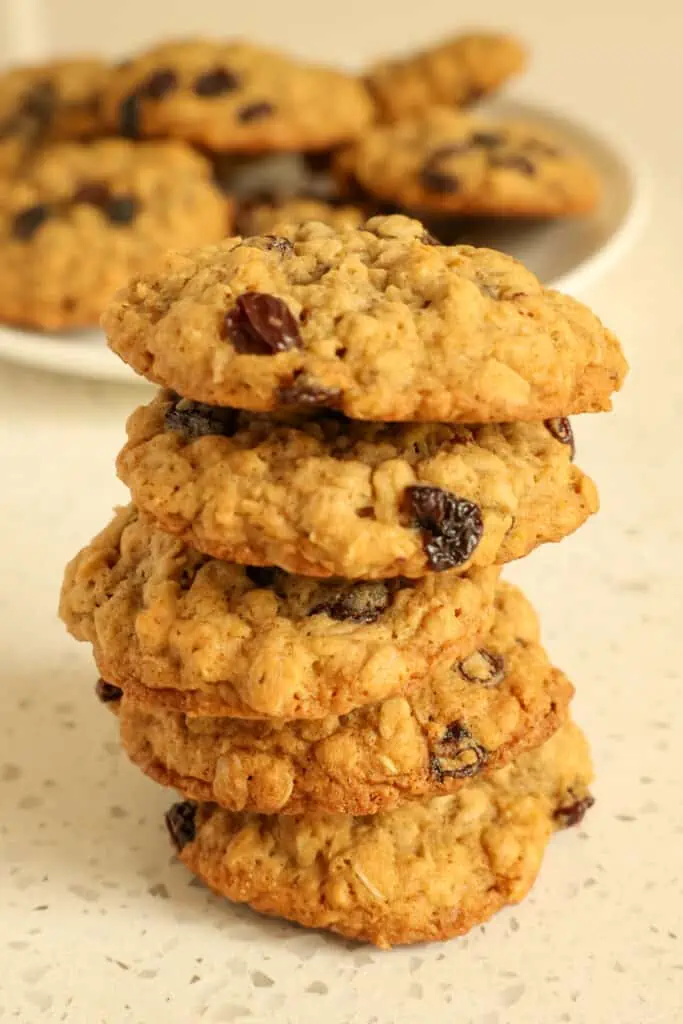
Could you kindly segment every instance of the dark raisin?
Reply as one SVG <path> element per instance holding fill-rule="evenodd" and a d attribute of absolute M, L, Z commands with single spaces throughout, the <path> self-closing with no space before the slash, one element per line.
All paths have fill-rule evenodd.
<path fill-rule="evenodd" d="M 570 421 L 567 417 L 558 417 L 544 420 L 546 427 L 557 441 L 570 446 L 571 459 L 574 459 L 576 449 L 573 431 Z"/>
<path fill-rule="evenodd" d="M 249 292 L 240 295 L 233 307 L 224 317 L 225 335 L 233 344 L 236 351 L 241 354 L 270 355 L 301 346 L 301 337 L 297 322 L 284 301 L 267 293 Z"/>
<path fill-rule="evenodd" d="M 165 822 L 171 839 L 179 852 L 190 842 L 194 840 L 196 833 L 196 815 L 198 807 L 196 801 L 188 800 L 172 805 L 165 815 Z"/>
<path fill-rule="evenodd" d="M 96 181 L 85 182 L 78 187 L 73 196 L 73 202 L 77 204 L 86 204 L 98 207 L 105 207 L 109 201 L 110 197 L 110 191 L 107 183 Z"/>
<path fill-rule="evenodd" d="M 245 105 L 238 112 L 238 118 L 243 123 L 247 123 L 267 117 L 274 113 L 275 107 L 270 103 L 265 101 L 261 101 Z"/>
<path fill-rule="evenodd" d="M 329 599 L 323 601 L 311 608 L 308 615 L 325 614 L 337 621 L 350 621 L 367 624 L 377 621 L 390 604 L 392 597 L 386 584 L 382 582 L 361 582 L 340 591 L 332 592 Z"/>
<path fill-rule="evenodd" d="M 359 518 L 374 519 L 375 517 L 375 512 L 373 506 L 365 506 L 356 510 L 356 514 Z"/>
<path fill-rule="evenodd" d="M 139 201 L 133 196 L 124 195 L 110 197 L 104 206 L 104 210 L 110 221 L 115 224 L 125 225 L 130 223 L 134 220 L 139 208 Z"/>
<path fill-rule="evenodd" d="M 281 386 L 277 393 L 277 399 L 280 404 L 311 407 L 333 407 L 339 404 L 341 396 L 341 389 L 334 387 L 328 387 L 321 384 L 307 374 L 301 373 L 288 385 Z"/>
<path fill-rule="evenodd" d="M 276 568 L 267 566 L 245 566 L 245 572 L 250 581 L 254 583 L 257 587 L 264 588 L 273 586 L 279 572 Z"/>
<path fill-rule="evenodd" d="M 472 145 L 482 148 L 495 148 L 501 145 L 504 141 L 502 134 L 495 132 L 478 131 L 471 134 L 470 139 Z"/>
<path fill-rule="evenodd" d="M 111 703 L 119 701 L 123 695 L 121 688 L 102 679 L 98 679 L 95 688 L 96 695 L 102 703 Z"/>
<path fill-rule="evenodd" d="M 553 818 L 560 828 L 566 828 L 574 826 L 581 823 L 587 811 L 592 807 L 595 802 L 594 798 L 589 793 L 586 797 L 577 800 L 570 804 L 557 808 L 553 814 Z"/>
<path fill-rule="evenodd" d="M 291 255 L 294 251 L 294 247 L 291 241 L 286 237 L 271 235 L 265 235 L 259 237 L 259 247 L 267 251 L 275 251 L 283 255 Z"/>
<path fill-rule="evenodd" d="M 14 237 L 22 241 L 29 241 L 50 216 L 50 211 L 47 206 L 40 204 L 28 208 L 22 211 L 15 216 L 13 223 L 12 232 Z"/>
<path fill-rule="evenodd" d="M 443 571 L 462 564 L 469 559 L 480 541 L 483 533 L 483 523 L 479 506 L 440 488 L 427 485 L 415 485 L 406 488 L 404 501 L 407 514 L 414 518 L 424 532 L 423 543 L 430 568 L 436 571 Z"/>
<path fill-rule="evenodd" d="M 54 85 L 48 81 L 37 83 L 22 96 L 19 108 L 21 114 L 37 120 L 44 124 L 48 122 L 52 116 L 56 103 L 57 97 Z"/>
<path fill-rule="evenodd" d="M 142 84 L 139 91 L 142 96 L 152 99 L 161 99 L 170 92 L 176 89 L 178 84 L 178 77 L 175 71 L 169 68 L 155 70 Z"/>
<path fill-rule="evenodd" d="M 536 173 L 536 169 L 531 160 L 520 154 L 490 154 L 488 160 L 491 167 L 515 170 L 519 171 L 525 175 L 532 176 Z"/>
<path fill-rule="evenodd" d="M 215 68 L 198 76 L 195 81 L 193 87 L 195 94 L 202 97 L 216 97 L 235 90 L 240 86 L 240 78 L 236 73 L 224 68 Z"/>
<path fill-rule="evenodd" d="M 228 437 L 232 437 L 238 429 L 239 417 L 238 411 L 231 408 L 214 406 L 185 399 L 181 399 L 169 408 L 165 415 L 165 427 L 170 430 L 181 433 L 189 440 L 205 436 L 218 435 Z"/>
<path fill-rule="evenodd" d="M 469 729 L 462 723 L 457 721 L 449 724 L 440 738 L 434 746 L 430 759 L 430 769 L 439 782 L 446 778 L 470 778 L 481 770 L 487 761 L 488 753 L 484 747 L 475 741 Z"/>
<path fill-rule="evenodd" d="M 118 119 L 119 134 L 125 138 L 136 139 L 139 137 L 140 129 L 140 100 L 137 93 L 132 93 L 123 100 L 119 106 Z"/>
<path fill-rule="evenodd" d="M 460 183 L 458 177 L 439 170 L 435 167 L 430 165 L 425 165 L 422 170 L 420 176 L 421 183 L 425 189 L 431 192 L 442 194 L 450 194 L 458 192 L 460 188 Z"/>
<path fill-rule="evenodd" d="M 468 681 L 487 687 L 492 687 L 502 682 L 505 677 L 505 659 L 500 655 L 482 648 L 457 663 L 457 668 L 461 676 Z"/>
<path fill-rule="evenodd" d="M 458 104 L 460 106 L 466 106 L 475 103 L 486 95 L 486 90 L 480 86 L 476 85 L 472 85 L 462 96 Z"/>

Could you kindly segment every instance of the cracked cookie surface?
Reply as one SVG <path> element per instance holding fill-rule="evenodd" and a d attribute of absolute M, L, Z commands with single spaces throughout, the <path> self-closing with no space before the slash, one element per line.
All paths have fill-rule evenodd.
<path fill-rule="evenodd" d="M 125 696 L 119 708 L 122 744 L 129 757 L 151 777 L 199 801 L 213 801 L 233 811 L 287 814 L 317 811 L 363 815 L 389 809 L 408 799 L 448 794 L 482 774 L 493 772 L 548 738 L 565 720 L 573 690 L 567 678 L 551 665 L 539 639 L 538 621 L 531 607 L 517 588 L 502 584 L 497 591 L 494 625 L 475 651 L 434 668 L 407 693 L 338 717 L 330 716 L 317 722 L 247 721 L 225 718 L 192 718 L 158 709 L 139 708 Z"/>
<path fill-rule="evenodd" d="M 420 223 L 398 215 L 372 218 L 362 229 L 335 229 L 317 222 L 302 225 L 287 239 L 262 236 L 229 239 L 217 246 L 169 256 L 158 272 L 134 277 L 107 309 L 103 322 L 112 349 L 142 375 L 197 401 L 263 412 L 290 407 L 332 407 L 358 420 L 498 422 L 539 419 L 610 408 L 610 394 L 619 388 L 627 367 L 616 337 L 580 302 L 547 289 L 515 259 L 492 250 L 435 244 Z"/>
<path fill-rule="evenodd" d="M 117 459 L 118 473 L 131 490 L 134 502 L 165 530 L 183 537 L 190 545 L 217 557 L 247 565 L 274 565 L 301 575 L 373 579 L 395 576 L 420 577 L 431 571 L 489 566 L 522 557 L 539 544 L 564 538 L 598 509 L 597 493 L 592 482 L 573 463 L 568 420 L 466 427 L 455 424 L 384 424 L 352 421 L 324 413 L 289 421 L 197 405 L 162 392 L 151 404 L 135 410 L 128 423 L 128 443 Z M 565 425 L 569 432 L 563 436 L 557 424 Z"/>
<path fill-rule="evenodd" d="M 101 675 L 124 690 L 132 702 L 204 715 L 317 719 L 410 690 L 439 659 L 461 657 L 473 649 L 491 625 L 497 570 L 474 570 L 465 578 L 445 572 L 412 582 L 400 578 L 374 582 L 321 581 L 287 574 L 277 569 L 245 567 L 205 557 L 158 529 L 132 508 L 125 509 L 67 566 L 60 605 L 61 616 L 74 636 L 92 643 Z"/>

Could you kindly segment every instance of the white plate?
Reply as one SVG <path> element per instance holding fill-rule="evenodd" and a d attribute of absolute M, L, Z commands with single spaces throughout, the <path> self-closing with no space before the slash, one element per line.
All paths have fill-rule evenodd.
<path fill-rule="evenodd" d="M 601 176 L 604 195 L 599 209 L 590 217 L 553 221 L 496 220 L 472 222 L 463 240 L 508 252 L 520 259 L 547 284 L 576 295 L 603 275 L 632 245 L 643 221 L 646 207 L 645 177 L 623 146 L 585 126 L 548 110 L 525 103 L 505 100 L 492 103 L 486 108 L 492 113 L 521 118 L 541 123 L 564 137 L 590 160 Z M 132 371 L 106 348 L 102 332 L 96 329 L 74 333 L 41 334 L 8 327 L 0 327 L 0 357 L 44 370 L 96 379 L 128 382 L 139 381 Z"/>

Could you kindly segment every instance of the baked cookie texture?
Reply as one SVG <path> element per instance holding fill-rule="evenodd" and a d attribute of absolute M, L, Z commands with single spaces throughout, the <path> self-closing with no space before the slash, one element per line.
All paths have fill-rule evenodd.
<path fill-rule="evenodd" d="M 383 119 L 391 121 L 399 120 L 438 105 L 464 107 L 495 91 L 509 78 L 522 70 L 526 63 L 526 55 L 522 44 L 512 36 L 501 33 L 480 31 L 460 34 L 419 52 L 394 59 L 382 60 L 369 69 L 366 76 L 368 84 Z"/>
<path fill-rule="evenodd" d="M 103 99 L 103 114 L 110 128 L 128 137 L 169 137 L 185 140 L 216 151 L 249 152 L 325 150 L 355 138 L 374 117 L 374 107 L 364 83 L 342 72 L 316 66 L 246 42 L 197 39 L 160 44 L 139 55 L 115 72 Z"/>
<path fill-rule="evenodd" d="M 569 722 L 541 747 L 489 777 L 480 777 L 451 795 L 422 802 L 409 802 L 394 810 L 366 817 L 336 815 L 264 816 L 226 811 L 213 804 L 182 803 L 170 808 L 166 821 L 182 862 L 216 892 L 265 913 L 285 917 L 309 927 L 323 928 L 382 947 L 460 936 L 507 904 L 519 902 L 532 887 L 553 830 L 578 823 L 593 801 L 587 789 L 593 774 L 588 747 L 580 730 Z"/>
<path fill-rule="evenodd" d="M 336 174 L 344 191 L 350 182 L 377 199 L 429 214 L 438 213 L 544 217 L 587 213 L 594 209 L 600 196 L 600 180 L 590 164 L 556 134 L 541 126 L 518 121 L 477 117 L 440 107 L 389 125 L 377 125 L 366 132 L 355 144 L 339 154 L 336 161 Z"/>
<path fill-rule="evenodd" d="M 301 575 L 370 580 L 396 576 L 419 577 L 433 571 L 491 566 L 521 557 L 541 543 L 559 540 L 580 526 L 599 505 L 593 482 L 572 463 L 571 428 L 567 420 L 465 427 L 457 424 L 387 424 L 350 421 L 325 413 L 287 420 L 199 406 L 162 391 L 152 403 L 135 411 L 128 421 L 128 441 L 117 460 L 118 474 L 131 490 L 135 504 L 163 528 L 213 556 L 248 565 L 274 565 Z"/>
<path fill-rule="evenodd" d="M 12 68 L 0 74 L 0 173 L 17 172 L 41 147 L 52 143 L 93 138 L 102 132 L 103 126 L 100 108 L 100 96 L 111 72 L 105 63 L 91 56 L 37 65 Z"/>
<path fill-rule="evenodd" d="M 26 173 L 7 185 L 0 203 L 0 260 L 4 282 L 0 295 L 0 320 L 38 328 L 57 329 L 97 324 L 105 305 L 130 276 L 150 269 L 159 262 L 169 246 L 217 241 L 231 226 L 231 205 L 212 183 L 208 161 L 179 144 L 166 143 L 133 144 L 124 140 L 104 140 L 87 144 L 65 144 L 46 149 L 35 157 Z"/>
<path fill-rule="evenodd" d="M 573 688 L 563 674 L 552 667 L 540 643 L 538 622 L 532 608 L 516 588 L 502 584 L 497 593 L 494 625 L 479 647 L 461 659 L 436 667 L 405 696 L 391 698 L 341 717 L 329 716 L 318 722 L 247 722 L 226 718 L 189 718 L 181 714 L 139 707 L 125 696 L 119 710 L 122 746 L 130 758 L 152 778 L 200 801 L 213 801 L 231 810 L 286 814 L 320 811 L 364 815 L 393 808 L 406 800 L 451 793 L 480 775 L 495 771 L 548 738 L 566 718 Z"/>
<path fill-rule="evenodd" d="M 102 320 L 112 349 L 140 373 L 190 399 L 264 412 L 285 408 L 331 407 L 359 419 L 451 421 L 467 423 L 541 419 L 609 408 L 611 393 L 619 388 L 627 368 L 619 343 L 591 311 L 577 301 L 543 287 L 534 276 L 513 258 L 490 250 L 437 244 L 420 223 L 398 215 L 372 218 L 362 229 L 335 230 L 318 222 L 301 225 L 287 240 L 269 237 L 235 238 L 185 254 L 171 254 L 158 270 L 134 277 L 108 308 Z"/>
<path fill-rule="evenodd" d="M 336 229 L 359 228 L 366 220 L 365 212 L 355 205 L 335 204 L 312 198 L 296 197 L 287 200 L 262 203 L 246 204 L 240 209 L 237 227 L 241 234 L 249 236 L 274 234 L 280 236 L 290 234 L 292 226 L 297 226 L 308 221 L 319 221 Z"/>
<path fill-rule="evenodd" d="M 322 581 L 288 574 L 276 569 L 237 566 L 199 554 L 130 507 L 122 511 L 66 568 L 59 613 L 76 639 L 92 642 L 99 670 L 108 681 L 124 689 L 131 702 L 200 714 L 282 718 L 321 718 L 404 692 L 420 681 L 436 662 L 468 655 L 486 633 L 492 621 L 497 570 L 474 570 L 467 576 L 436 573 L 417 581 L 395 579 L 374 582 Z"/>

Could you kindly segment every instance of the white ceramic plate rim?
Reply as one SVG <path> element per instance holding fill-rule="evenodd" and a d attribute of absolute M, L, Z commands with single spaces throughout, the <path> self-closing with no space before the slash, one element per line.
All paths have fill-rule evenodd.
<path fill-rule="evenodd" d="M 553 127 L 573 138 L 585 141 L 587 147 L 607 153 L 612 162 L 618 166 L 627 184 L 629 201 L 621 220 L 604 244 L 567 271 L 546 283 L 552 287 L 576 296 L 606 274 L 633 246 L 645 222 L 649 205 L 648 175 L 641 163 L 634 157 L 632 147 L 623 141 L 615 141 L 610 133 L 586 125 L 567 115 L 521 100 L 497 99 L 488 106 L 489 111 L 532 120 Z M 128 383 L 143 382 L 122 362 L 114 358 L 104 345 L 101 332 L 97 329 L 63 335 L 45 335 L 3 325 L 0 329 L 0 357 L 22 365 L 60 374 Z"/>

